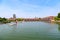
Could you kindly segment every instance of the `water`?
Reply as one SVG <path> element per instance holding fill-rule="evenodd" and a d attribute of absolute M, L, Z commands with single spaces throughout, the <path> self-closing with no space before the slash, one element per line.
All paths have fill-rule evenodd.
<path fill-rule="evenodd" d="M 39 22 L 20 22 L 16 25 L 12 25 L 4 24 L 0 25 L 0 40 L 60 40 L 60 24 L 51 23 Z"/>

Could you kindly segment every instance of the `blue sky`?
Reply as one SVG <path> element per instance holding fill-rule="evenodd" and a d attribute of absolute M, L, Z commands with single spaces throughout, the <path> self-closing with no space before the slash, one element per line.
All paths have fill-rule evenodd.
<path fill-rule="evenodd" d="M 58 12 L 60 12 L 60 0 L 0 0 L 0 17 L 6 17 L 7 18 L 12 17 L 13 14 L 16 14 L 17 17 L 30 18 L 28 17 L 32 18 L 36 17 L 40 17 L 53 16 L 57 16 Z"/>

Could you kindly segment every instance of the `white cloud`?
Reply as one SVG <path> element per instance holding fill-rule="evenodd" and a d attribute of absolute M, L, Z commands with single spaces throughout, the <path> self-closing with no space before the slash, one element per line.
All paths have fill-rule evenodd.
<path fill-rule="evenodd" d="M 12 4 L 16 6 L 17 7 L 14 7 L 10 5 L 7 5 L 10 3 L 0 6 L 0 11 L 1 15 L 0 16 L 3 17 L 1 16 L 5 17 L 3 16 L 8 17 L 13 17 L 11 16 L 15 13 L 17 16 L 18 17 L 36 17 L 34 16 L 38 17 L 42 17 L 49 16 L 53 15 L 54 16 L 58 14 L 56 13 L 60 11 L 60 5 L 59 7 L 60 3 L 58 4 L 54 7 L 42 6 L 30 4 L 24 3 L 21 4 L 20 2 L 19 4 L 17 0 L 14 1 L 15 0 L 10 0 L 14 3 Z M 16 2 L 17 1 L 17 4 Z M 4 14 L 6 15 L 3 15 Z"/>

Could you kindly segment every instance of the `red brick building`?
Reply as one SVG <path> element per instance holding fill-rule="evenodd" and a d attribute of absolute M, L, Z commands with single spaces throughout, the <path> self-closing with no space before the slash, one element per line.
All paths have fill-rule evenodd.
<path fill-rule="evenodd" d="M 47 16 L 49 17 L 45 17 L 40 20 L 46 21 L 49 21 L 54 20 L 54 16 Z"/>

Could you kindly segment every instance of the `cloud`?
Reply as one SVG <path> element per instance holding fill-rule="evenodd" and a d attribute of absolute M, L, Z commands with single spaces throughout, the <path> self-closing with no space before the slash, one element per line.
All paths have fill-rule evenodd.
<path fill-rule="evenodd" d="M 56 16 L 57 14 L 60 10 L 60 5 L 59 7 L 60 3 L 56 4 L 57 5 L 50 7 L 52 6 L 46 6 L 36 5 L 28 3 L 25 3 L 18 0 L 8 0 L 10 1 L 6 1 L 2 4 L 4 5 L 0 5 L 0 10 L 1 16 L 0 14 L 1 18 L 2 16 L 5 17 L 3 16 L 8 17 L 12 17 L 12 16 L 14 13 L 18 16 L 16 17 L 35 17 L 36 16 L 37 17 L 42 17 L 49 16 L 53 15 L 51 16 Z M 50 2 L 50 0 L 48 0 L 46 3 L 46 4 Z M 36 1 L 37 0 L 35 0 L 35 1 Z M 42 1 L 43 3 L 43 0 Z M 3 15 L 4 14 L 6 15 Z"/>

